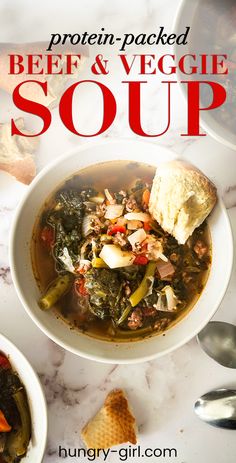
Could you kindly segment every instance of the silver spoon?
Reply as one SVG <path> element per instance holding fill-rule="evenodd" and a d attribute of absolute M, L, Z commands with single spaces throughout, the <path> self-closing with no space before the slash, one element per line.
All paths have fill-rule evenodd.
<path fill-rule="evenodd" d="M 206 325 L 204 329 L 198 334 L 197 338 L 199 343 L 204 351 L 212 358 L 217 362 L 226 367 L 231 368 L 236 368 L 236 326 L 232 325 L 233 324 L 217 321 L 212 321 Z"/>
<path fill-rule="evenodd" d="M 196 413 L 200 419 L 213 426 L 230 429 L 236 429 L 236 390 L 224 389 L 219 389 L 207 393 L 198 399 L 194 407 Z"/>

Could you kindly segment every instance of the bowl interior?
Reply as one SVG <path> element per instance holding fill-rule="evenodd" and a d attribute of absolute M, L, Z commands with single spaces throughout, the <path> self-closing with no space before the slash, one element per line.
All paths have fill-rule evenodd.
<path fill-rule="evenodd" d="M 144 162 L 156 166 L 161 163 L 176 158 L 175 154 L 159 146 L 147 143 L 130 141 L 113 141 L 99 144 L 91 143 L 78 148 L 68 155 L 59 159 L 39 174 L 30 187 L 25 198 L 18 209 L 12 231 L 10 251 L 11 267 L 14 282 L 18 295 L 29 315 L 44 333 L 63 347 L 79 355 L 100 361 L 115 363 L 130 363 L 139 362 L 159 356 L 183 344 L 199 332 L 212 316 L 217 308 L 225 292 L 230 276 L 232 260 L 232 238 L 227 214 L 220 199 L 209 219 L 213 249 L 213 257 L 212 268 L 204 291 L 193 308 L 186 317 L 163 335 L 147 338 L 141 341 L 117 344 L 95 339 L 71 330 L 51 313 L 41 311 L 38 306 L 39 290 L 36 284 L 32 270 L 30 255 L 30 242 L 34 223 L 43 202 L 54 189 L 66 178 L 80 169 L 96 163 L 120 159 Z"/>
<path fill-rule="evenodd" d="M 42 387 L 37 376 L 29 363 L 20 351 L 16 347 L 15 345 L 2 335 L 0 333 L 0 350 L 8 356 L 13 368 L 18 374 L 25 387 L 27 394 L 30 409 L 32 424 L 32 436 L 26 457 L 21 460 L 22 463 L 41 463 L 45 450 L 47 435 L 47 413 L 46 404 Z"/>

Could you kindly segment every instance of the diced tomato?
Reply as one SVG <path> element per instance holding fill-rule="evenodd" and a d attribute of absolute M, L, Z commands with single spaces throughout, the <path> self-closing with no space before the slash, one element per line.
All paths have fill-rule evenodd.
<path fill-rule="evenodd" d="M 54 243 L 54 230 L 50 227 L 46 226 L 42 229 L 41 234 L 41 239 L 47 248 L 50 248 Z"/>
<path fill-rule="evenodd" d="M 119 232 L 120 233 L 126 233 L 126 229 L 125 226 L 117 225 L 115 225 L 111 227 L 107 232 L 108 235 L 113 235 Z"/>
<path fill-rule="evenodd" d="M 12 428 L 11 427 L 8 423 L 2 411 L 0 409 L 0 432 L 10 432 Z"/>
<path fill-rule="evenodd" d="M 144 222 L 144 230 L 146 231 L 150 231 L 152 229 L 151 224 L 151 222 Z"/>
<path fill-rule="evenodd" d="M 137 265 L 147 265 L 148 262 L 148 258 L 147 257 L 142 255 L 138 255 L 138 257 L 137 255 L 133 263 Z"/>
<path fill-rule="evenodd" d="M 3 355 L 0 352 L 0 368 L 8 369 L 11 368 L 10 362 L 9 362 L 8 358 Z"/>
<path fill-rule="evenodd" d="M 146 206 L 148 206 L 150 197 L 150 192 L 147 188 L 146 190 L 144 190 L 142 197 L 142 203 Z"/>
<path fill-rule="evenodd" d="M 84 278 L 80 278 L 76 280 L 75 281 L 75 291 L 80 294 L 78 295 L 87 296 L 88 294 L 88 292 L 85 286 L 85 280 Z"/>

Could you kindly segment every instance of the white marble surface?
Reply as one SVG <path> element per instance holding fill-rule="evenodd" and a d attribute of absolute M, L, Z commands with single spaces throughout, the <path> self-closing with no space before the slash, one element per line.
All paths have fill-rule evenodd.
<path fill-rule="evenodd" d="M 194 401 L 204 392 L 220 386 L 235 386 L 236 378 L 235 372 L 222 367 L 215 363 L 201 351 L 195 339 L 177 351 L 158 360 L 132 366 L 111 366 L 88 361 L 64 351 L 44 336 L 30 319 L 19 302 L 12 284 L 8 260 L 8 239 L 11 222 L 16 207 L 26 187 L 0 171 L 0 331 L 11 339 L 26 355 L 40 376 L 47 397 L 49 417 L 49 434 L 44 463 L 57 463 L 62 460 L 57 455 L 59 445 L 72 448 L 81 446 L 80 429 L 89 417 L 95 413 L 102 403 L 106 393 L 116 386 L 125 389 L 135 412 L 139 428 L 139 440 L 142 447 L 177 448 L 178 458 L 161 458 L 133 459 L 127 461 L 194 463 L 234 463 L 236 455 L 236 441 L 234 432 L 211 428 L 198 420 L 193 411 Z M 0 41 L 17 41 L 46 40 L 51 32 L 72 32 L 97 29 L 104 27 L 118 33 L 129 31 L 152 31 L 160 25 L 166 25 L 170 31 L 179 0 L 138 0 L 129 2 L 122 0 L 112 2 L 79 0 L 40 2 L 40 8 L 29 0 L 0 0 Z M 224 198 L 232 225 L 234 236 L 236 236 L 236 153 L 219 144 L 208 136 L 194 139 L 178 136 L 184 127 L 186 118 L 185 103 L 177 87 L 172 102 L 173 117 L 171 130 L 165 136 L 154 140 L 157 146 L 162 144 L 173 149 L 181 156 L 195 163 L 213 178 Z M 38 171 L 51 160 L 78 144 L 86 143 L 86 139 L 79 138 L 63 129 L 56 108 L 53 112 L 53 124 L 49 131 L 41 138 L 37 156 Z M 126 113 L 127 100 L 125 91 L 120 88 L 121 71 L 114 59 L 109 84 L 116 94 L 118 103 L 118 115 L 112 128 L 106 133 L 106 137 L 113 136 L 135 138 L 128 128 Z M 148 88 L 144 98 L 144 120 L 146 130 L 157 130 L 161 123 L 160 114 L 165 106 L 165 97 L 158 84 L 158 79 L 150 75 Z M 236 272 L 234 267 L 229 288 L 214 318 L 236 323 L 235 301 L 236 297 Z M 91 93 L 87 89 L 81 97 L 79 112 L 79 127 L 93 128 L 96 124 Z M 0 122 L 18 113 L 13 107 L 10 97 L 0 92 Z M 31 117 L 26 116 L 28 127 L 36 126 Z M 115 454 L 106 461 L 113 463 L 119 461 Z M 85 66 L 80 78 L 87 78 L 89 74 Z M 70 458 L 73 463 L 81 460 Z M 111 50 L 103 51 L 111 54 Z"/>

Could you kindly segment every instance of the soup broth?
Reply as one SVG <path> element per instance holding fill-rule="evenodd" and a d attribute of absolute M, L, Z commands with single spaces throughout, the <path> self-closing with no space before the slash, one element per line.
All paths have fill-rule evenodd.
<path fill-rule="evenodd" d="M 34 226 L 31 247 L 32 263 L 35 277 L 43 295 L 39 305 L 45 310 L 50 307 L 54 314 L 68 324 L 69 328 L 78 330 L 94 337 L 116 342 L 137 340 L 145 336 L 162 333 L 182 318 L 193 306 L 205 285 L 209 271 L 211 259 L 211 247 L 209 230 L 206 221 L 197 229 L 185 245 L 179 245 L 173 237 L 164 232 L 148 214 L 148 197 L 155 171 L 154 166 L 126 161 L 117 161 L 104 163 L 86 168 L 65 181 L 45 202 Z M 143 236 L 143 242 L 133 242 L 135 232 Z M 55 287 L 62 297 L 55 298 Z M 116 258 L 121 264 L 114 264 Z"/>

